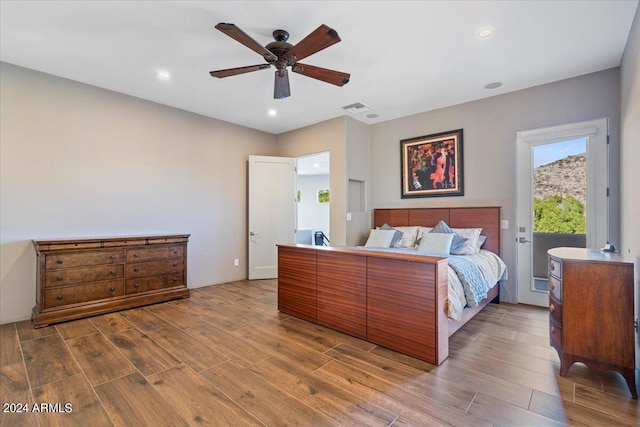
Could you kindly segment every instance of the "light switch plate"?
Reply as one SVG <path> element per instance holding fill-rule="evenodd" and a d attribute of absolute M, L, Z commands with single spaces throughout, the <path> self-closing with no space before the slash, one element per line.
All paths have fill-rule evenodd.
<path fill-rule="evenodd" d="M 501 229 L 508 229 L 509 227 L 509 221 L 507 220 L 501 220 Z"/>

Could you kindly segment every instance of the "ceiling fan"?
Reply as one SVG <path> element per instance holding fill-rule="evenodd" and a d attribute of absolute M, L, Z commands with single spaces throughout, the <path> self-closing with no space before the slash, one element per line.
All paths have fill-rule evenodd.
<path fill-rule="evenodd" d="M 298 61 L 341 41 L 335 30 L 323 24 L 294 46 L 287 42 L 290 33 L 280 29 L 273 31 L 273 36 L 276 41 L 270 43 L 263 47 L 252 38 L 232 23 L 219 23 L 215 28 L 263 56 L 267 63 L 242 67 L 213 71 L 209 72 L 211 76 L 221 78 L 232 76 L 269 68 L 273 65 L 276 67 L 275 77 L 274 98 L 279 99 L 290 97 L 290 88 L 287 67 L 291 67 L 293 72 L 339 86 L 349 83 L 350 74 L 320 67 L 303 64 Z"/>

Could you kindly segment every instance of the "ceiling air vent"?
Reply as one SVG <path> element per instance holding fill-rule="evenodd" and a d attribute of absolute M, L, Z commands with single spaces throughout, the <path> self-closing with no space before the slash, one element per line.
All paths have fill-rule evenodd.
<path fill-rule="evenodd" d="M 357 102 L 352 104 L 344 106 L 341 108 L 352 114 L 355 114 L 371 110 L 371 107 L 368 106 L 360 102 Z"/>

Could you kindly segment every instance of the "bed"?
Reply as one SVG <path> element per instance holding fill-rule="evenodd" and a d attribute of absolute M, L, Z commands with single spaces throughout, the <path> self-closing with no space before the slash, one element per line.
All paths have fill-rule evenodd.
<path fill-rule="evenodd" d="M 366 340 L 437 365 L 443 362 L 448 355 L 448 338 L 488 304 L 499 300 L 499 282 L 487 288 L 486 296 L 473 307 L 465 308 L 455 321 L 449 318 L 450 298 L 449 285 L 451 269 L 447 258 L 406 250 L 385 250 L 364 247 L 333 247 L 302 245 L 278 245 L 278 309 L 283 312 Z M 441 220 L 454 229 L 481 228 L 486 239 L 482 246 L 483 251 L 500 255 L 500 207 L 467 207 L 461 208 L 374 209 L 373 228 L 427 227 L 435 227 Z"/>

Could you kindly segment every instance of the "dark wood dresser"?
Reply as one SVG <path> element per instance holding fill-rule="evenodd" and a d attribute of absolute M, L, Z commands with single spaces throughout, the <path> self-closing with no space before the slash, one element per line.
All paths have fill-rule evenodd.
<path fill-rule="evenodd" d="M 138 236 L 72 239 L 38 240 L 33 241 L 37 255 L 36 304 L 33 309 L 32 318 L 35 327 L 42 327 L 51 324 L 179 298 L 189 297 L 190 293 L 187 287 L 187 252 L 188 234 L 174 235 Z"/>
<path fill-rule="evenodd" d="M 606 253 L 596 250 L 580 248 L 555 248 L 548 251 L 549 271 L 550 344 L 557 350 L 561 361 L 560 375 L 564 377 L 574 362 L 583 362 L 593 370 L 604 371 L 613 370 L 622 374 L 626 381 L 634 398 L 637 398 L 635 375 L 634 318 L 634 264 L 618 253 Z"/>

